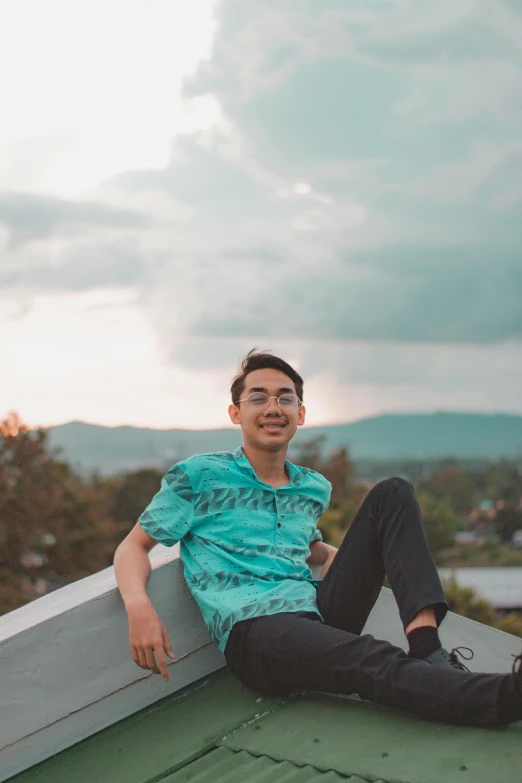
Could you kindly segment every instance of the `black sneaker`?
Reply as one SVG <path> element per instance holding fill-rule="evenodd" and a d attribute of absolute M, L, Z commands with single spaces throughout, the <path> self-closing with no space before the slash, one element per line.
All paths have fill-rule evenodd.
<path fill-rule="evenodd" d="M 464 647 L 457 648 L 453 648 L 449 654 L 444 648 L 440 648 L 422 660 L 430 664 L 443 666 L 469 672 L 470 670 L 458 659 L 457 654 L 466 660 L 471 660 L 473 657 L 473 652 L 470 648 Z M 460 650 L 466 650 L 470 655 L 464 655 Z"/>

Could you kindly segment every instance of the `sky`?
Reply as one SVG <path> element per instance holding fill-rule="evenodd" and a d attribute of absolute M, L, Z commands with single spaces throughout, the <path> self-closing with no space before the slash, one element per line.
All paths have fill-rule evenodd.
<path fill-rule="evenodd" d="M 308 424 L 340 423 L 389 412 L 469 411 L 522 413 L 522 8 L 516 0 L 257 0 L 46 0 L 0 0 L 0 368 L 0 418 L 14 409 L 29 426 L 49 426 L 76 419 L 106 425 L 203 428 L 227 426 L 230 382 L 243 355 L 253 347 L 272 350 L 295 366 L 304 378 Z"/>

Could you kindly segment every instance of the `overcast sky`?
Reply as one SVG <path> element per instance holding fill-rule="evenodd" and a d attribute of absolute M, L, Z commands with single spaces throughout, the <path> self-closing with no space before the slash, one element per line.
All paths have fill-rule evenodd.
<path fill-rule="evenodd" d="M 512 0 L 193 0 L 0 0 L 0 367 L 0 417 L 14 408 L 29 425 L 51 425 L 75 419 L 106 424 L 201 428 L 227 426 L 230 380 L 242 355 L 252 347 L 269 348 L 296 365 L 304 378 L 309 424 L 349 421 L 383 412 L 452 411 L 522 412 L 522 6 Z"/>

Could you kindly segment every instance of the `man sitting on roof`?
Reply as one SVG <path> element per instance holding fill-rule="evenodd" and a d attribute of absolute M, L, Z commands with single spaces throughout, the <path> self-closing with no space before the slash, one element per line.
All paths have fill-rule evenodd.
<path fill-rule="evenodd" d="M 305 418 L 302 378 L 288 363 L 268 353 L 249 352 L 231 386 L 230 419 L 242 429 L 243 445 L 233 453 L 223 452 L 196 455 L 173 466 L 164 476 L 161 488 L 117 550 L 114 563 L 119 587 L 128 613 L 132 656 L 137 665 L 168 677 L 166 656 L 175 658 L 165 628 L 145 592 L 150 569 L 148 553 L 157 542 L 170 546 L 179 542 L 186 583 L 199 606 L 210 633 L 234 674 L 247 686 L 265 695 L 284 695 L 305 690 L 337 694 L 353 694 L 421 716 L 459 724 L 493 727 L 522 719 L 522 655 L 512 674 L 471 674 L 454 655 L 442 649 L 437 630 L 448 609 L 436 569 L 424 535 L 420 509 L 410 482 L 396 476 L 379 482 L 366 495 L 339 549 L 324 543 L 316 523 L 329 504 L 331 485 L 321 474 L 286 461 L 289 443 Z M 389 643 L 361 633 L 387 574 L 395 596 L 409 646 L 408 654 Z M 309 565 L 322 565 L 321 580 L 314 580 Z"/>

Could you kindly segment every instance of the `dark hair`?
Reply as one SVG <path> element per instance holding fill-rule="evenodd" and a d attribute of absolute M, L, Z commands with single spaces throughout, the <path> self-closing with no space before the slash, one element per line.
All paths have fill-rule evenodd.
<path fill-rule="evenodd" d="M 279 370 L 285 374 L 294 382 L 297 395 L 301 401 L 303 398 L 303 380 L 299 374 L 288 363 L 282 359 L 273 355 L 267 351 L 259 351 L 254 347 L 244 358 L 241 363 L 238 374 L 234 377 L 231 388 L 232 402 L 237 405 L 245 388 L 246 375 L 256 370 L 269 368 Z"/>

